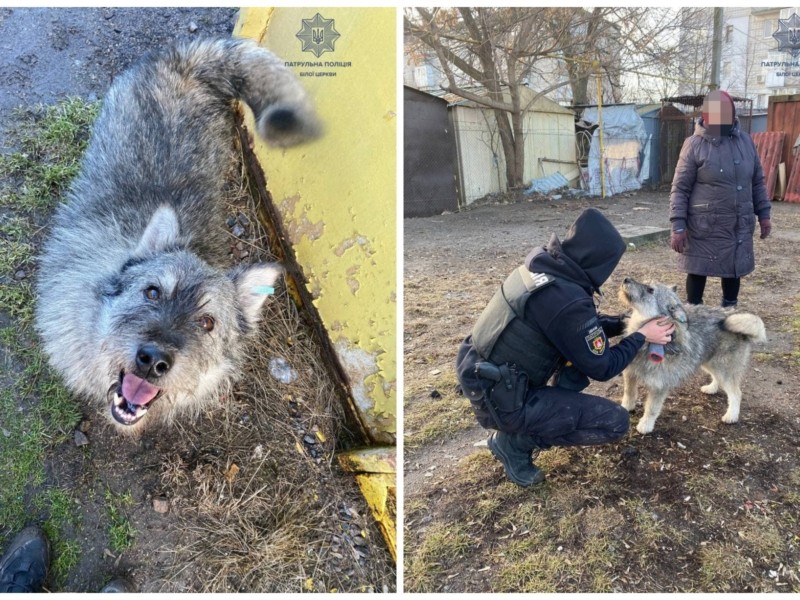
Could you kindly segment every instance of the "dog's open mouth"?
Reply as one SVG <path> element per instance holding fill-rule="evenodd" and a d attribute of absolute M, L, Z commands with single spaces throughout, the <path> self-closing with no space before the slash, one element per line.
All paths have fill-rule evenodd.
<path fill-rule="evenodd" d="M 143 418 L 156 398 L 162 393 L 161 389 L 131 373 L 126 373 L 122 370 L 117 384 L 110 389 L 111 401 L 110 409 L 113 417 L 118 423 L 127 426 L 133 425 Z"/>

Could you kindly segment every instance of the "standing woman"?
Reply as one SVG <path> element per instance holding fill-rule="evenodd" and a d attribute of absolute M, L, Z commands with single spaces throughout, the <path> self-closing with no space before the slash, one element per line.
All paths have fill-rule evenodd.
<path fill-rule="evenodd" d="M 740 130 L 732 98 L 724 91 L 714 90 L 705 98 L 701 118 L 696 125 L 694 134 L 684 142 L 676 169 L 670 196 L 671 248 L 679 254 L 679 269 L 687 274 L 686 289 L 688 303 L 701 304 L 707 276 L 721 277 L 724 308 L 737 306 L 741 278 L 754 270 L 753 234 L 757 216 L 760 226 L 760 239 L 766 238 L 771 232 L 771 204 L 767 196 L 763 171 L 753 141 L 747 133 Z"/>

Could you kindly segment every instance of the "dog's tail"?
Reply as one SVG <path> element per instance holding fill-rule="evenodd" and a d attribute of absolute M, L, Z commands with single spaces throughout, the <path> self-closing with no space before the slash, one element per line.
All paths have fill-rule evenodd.
<path fill-rule="evenodd" d="M 284 147 L 291 146 L 313 139 L 321 133 L 321 128 L 310 99 L 297 77 L 282 62 L 277 56 L 250 40 L 209 39 L 176 46 L 170 50 L 166 58 L 168 65 L 181 76 L 194 78 L 211 89 L 213 93 L 227 100 L 240 99 L 247 103 L 255 115 L 258 132 L 270 145 Z"/>
<path fill-rule="evenodd" d="M 766 331 L 763 321 L 758 316 L 748 313 L 736 313 L 729 316 L 724 320 L 723 325 L 724 329 L 728 331 L 746 336 L 757 342 L 762 342 L 766 341 Z"/>

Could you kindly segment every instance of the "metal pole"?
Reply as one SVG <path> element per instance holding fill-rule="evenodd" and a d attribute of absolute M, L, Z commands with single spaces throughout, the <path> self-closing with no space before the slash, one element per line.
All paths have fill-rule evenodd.
<path fill-rule="evenodd" d="M 603 123 L 602 114 L 602 88 L 601 73 L 599 63 L 596 63 L 596 73 L 597 91 L 598 111 L 599 153 L 600 179 L 601 183 L 601 197 L 605 199 L 605 176 L 604 153 Z"/>
<path fill-rule="evenodd" d="M 713 35 L 712 42 L 712 59 L 711 82 L 709 86 L 709 90 L 715 90 L 720 88 L 720 72 L 721 54 L 722 36 L 723 14 L 723 8 L 717 6 L 714 10 Z"/>

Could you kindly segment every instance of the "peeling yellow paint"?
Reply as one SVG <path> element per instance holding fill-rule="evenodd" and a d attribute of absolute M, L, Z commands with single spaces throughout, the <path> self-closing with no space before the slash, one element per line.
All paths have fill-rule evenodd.
<path fill-rule="evenodd" d="M 326 132 L 322 139 L 298 149 L 283 150 L 266 147 L 257 141 L 254 148 L 268 181 L 268 187 L 281 214 L 283 227 L 301 267 L 319 315 L 329 334 L 335 332 L 334 344 L 364 424 L 373 440 L 393 443 L 396 430 L 396 257 L 396 72 L 395 55 L 396 21 L 394 8 L 243 8 L 234 35 L 254 38 L 290 63 L 349 66 L 293 67 L 313 97 Z M 339 35 L 334 50 L 318 57 L 302 50 L 302 44 L 295 36 L 302 26 L 302 19 L 312 19 L 317 12 L 325 19 L 333 19 Z M 303 76 L 320 72 L 335 73 L 327 76 Z"/>
<path fill-rule="evenodd" d="M 326 133 L 321 139 L 299 149 L 280 150 L 266 147 L 256 139 L 254 150 L 265 176 L 284 233 L 291 246 L 315 308 L 349 384 L 353 406 L 373 443 L 394 444 L 396 433 L 396 124 L 396 13 L 394 8 L 280 8 L 243 8 L 233 35 L 252 38 L 275 52 L 295 70 L 313 97 Z M 396 465 L 393 448 L 383 447 L 339 456 L 344 467 L 355 473 L 360 488 L 382 530 L 396 560 Z M 318 57 L 304 51 L 296 35 L 305 19 L 312 19 L 317 12 L 325 19 L 333 19 L 339 35 L 334 50 Z M 287 280 L 294 299 L 300 298 L 296 286 L 304 283 Z M 253 130 L 252 115 L 245 111 L 247 128 Z"/>
<path fill-rule="evenodd" d="M 346 453 L 338 456 L 339 462 L 343 469 L 356 474 L 356 480 L 388 543 L 392 556 L 396 561 L 396 456 L 393 449 L 379 448 L 369 448 Z"/>

